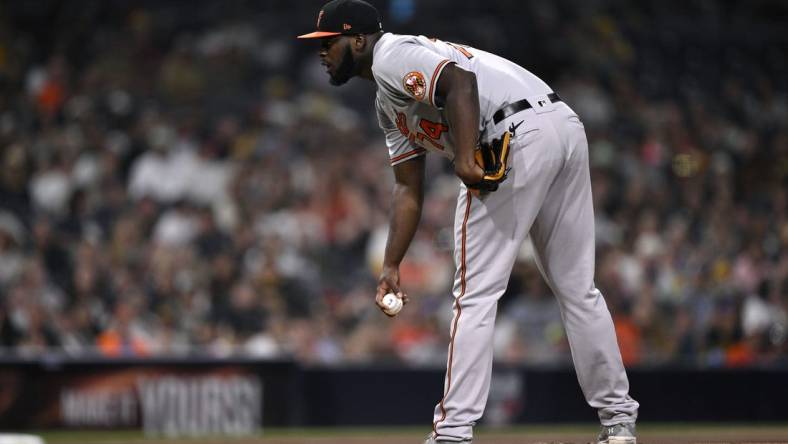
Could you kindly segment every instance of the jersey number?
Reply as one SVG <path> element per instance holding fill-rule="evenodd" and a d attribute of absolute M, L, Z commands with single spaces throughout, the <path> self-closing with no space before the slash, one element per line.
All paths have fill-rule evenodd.
<path fill-rule="evenodd" d="M 419 123 L 420 128 L 426 133 L 426 135 L 432 139 L 436 140 L 440 139 L 441 135 L 444 131 L 448 131 L 448 126 L 438 122 L 433 122 L 422 118 Z"/>
<path fill-rule="evenodd" d="M 419 122 L 419 126 L 423 133 L 417 131 L 411 132 L 408 127 L 406 121 L 405 113 L 399 112 L 396 119 L 396 124 L 401 133 L 410 141 L 414 143 L 417 138 L 420 142 L 428 142 L 437 149 L 444 150 L 444 146 L 438 142 L 443 132 L 448 131 L 448 126 L 439 122 L 430 121 L 422 118 Z"/>

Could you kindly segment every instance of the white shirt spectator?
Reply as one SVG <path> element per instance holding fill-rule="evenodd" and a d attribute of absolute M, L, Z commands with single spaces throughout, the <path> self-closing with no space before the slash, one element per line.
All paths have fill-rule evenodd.
<path fill-rule="evenodd" d="M 157 201 L 163 202 L 167 202 L 175 200 L 180 192 L 178 185 L 169 175 L 169 167 L 170 161 L 168 157 L 165 153 L 153 151 L 149 151 L 136 160 L 132 168 L 129 185 L 129 193 L 132 198 L 139 199 L 145 197 L 150 197 Z"/>
<path fill-rule="evenodd" d="M 227 198 L 226 189 L 232 174 L 232 169 L 227 162 L 203 158 L 195 154 L 195 148 L 190 142 L 182 141 L 170 152 L 150 151 L 141 156 L 135 163 L 132 169 L 129 185 L 129 194 L 136 199 L 149 197 L 159 202 L 172 202 L 184 198 L 201 205 L 210 205 Z"/>
<path fill-rule="evenodd" d="M 193 215 L 185 211 L 176 209 L 168 211 L 162 215 L 155 225 L 153 238 L 156 242 L 164 245 L 173 246 L 179 246 L 189 244 L 197 234 L 199 230 L 199 223 Z"/>
<path fill-rule="evenodd" d="M 54 214 L 62 214 L 67 208 L 73 189 L 73 185 L 71 177 L 64 170 L 57 168 L 50 168 L 34 176 L 30 184 L 30 191 L 35 207 Z"/>

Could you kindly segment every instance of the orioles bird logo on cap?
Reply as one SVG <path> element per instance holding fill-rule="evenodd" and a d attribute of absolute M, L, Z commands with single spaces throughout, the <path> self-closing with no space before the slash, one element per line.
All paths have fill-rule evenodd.
<path fill-rule="evenodd" d="M 316 26 L 319 30 L 320 26 L 320 23 L 324 15 L 324 10 L 320 10 L 317 20 L 317 22 Z"/>

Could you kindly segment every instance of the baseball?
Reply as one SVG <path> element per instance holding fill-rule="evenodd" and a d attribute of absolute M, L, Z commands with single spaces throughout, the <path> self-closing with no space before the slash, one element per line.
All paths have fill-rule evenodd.
<path fill-rule="evenodd" d="M 389 293 L 383 297 L 382 302 L 385 307 L 384 312 L 389 315 L 395 315 L 399 313 L 403 306 L 403 301 L 398 296 L 393 293 Z"/>

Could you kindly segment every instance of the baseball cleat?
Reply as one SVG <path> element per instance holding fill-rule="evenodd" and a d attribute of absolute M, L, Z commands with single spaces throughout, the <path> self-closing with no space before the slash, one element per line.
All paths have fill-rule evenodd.
<path fill-rule="evenodd" d="M 635 423 L 622 423 L 609 426 L 602 426 L 598 438 L 598 444 L 636 444 Z"/>
<path fill-rule="evenodd" d="M 472 444 L 472 441 L 463 441 L 459 442 L 445 441 L 436 441 L 432 434 L 429 434 L 423 444 Z"/>

